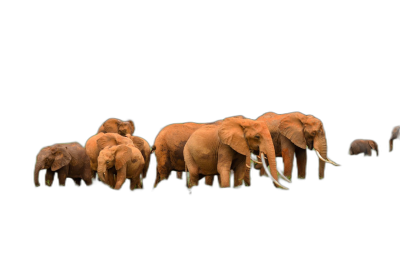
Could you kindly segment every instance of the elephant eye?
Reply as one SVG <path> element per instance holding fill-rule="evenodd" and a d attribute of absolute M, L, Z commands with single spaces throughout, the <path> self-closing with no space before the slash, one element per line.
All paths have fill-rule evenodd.
<path fill-rule="evenodd" d="M 107 161 L 106 161 L 107 164 L 111 162 Z"/>
<path fill-rule="evenodd" d="M 261 136 L 257 135 L 256 134 L 255 139 L 259 139 L 258 140 L 261 138 L 259 137 Z"/>

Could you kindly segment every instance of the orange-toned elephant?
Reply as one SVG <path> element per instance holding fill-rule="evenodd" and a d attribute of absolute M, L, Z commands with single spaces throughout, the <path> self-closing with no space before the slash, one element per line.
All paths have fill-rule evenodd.
<path fill-rule="evenodd" d="M 276 157 L 282 157 L 284 164 L 284 175 L 291 180 L 294 156 L 296 155 L 298 170 L 298 178 L 306 178 L 306 167 L 307 157 L 306 150 L 307 146 L 311 150 L 315 150 L 319 158 L 319 178 L 324 179 L 325 165 L 326 162 L 330 163 L 336 166 L 339 166 L 327 157 L 327 143 L 325 133 L 322 122 L 312 115 L 305 115 L 299 112 L 296 112 L 284 114 L 277 114 L 272 112 L 268 112 L 260 116 L 256 121 L 261 121 L 266 123 L 271 134 L 276 152 Z M 262 165 L 258 164 L 254 167 L 261 169 Z M 263 174 L 264 170 L 261 170 L 261 174 Z"/>
<path fill-rule="evenodd" d="M 98 168 L 98 157 L 101 150 L 108 146 L 113 146 L 122 144 L 129 145 L 134 145 L 130 138 L 122 136 L 116 133 L 98 133 L 87 140 L 85 147 L 86 153 L 90 159 L 90 166 L 92 173 L 92 177 L 94 178 Z"/>
<path fill-rule="evenodd" d="M 171 171 L 177 171 L 177 177 L 182 179 L 182 172 L 185 171 L 185 164 L 183 154 L 183 150 L 186 143 L 189 138 L 193 132 L 206 124 L 187 122 L 189 123 L 184 123 L 172 124 L 165 127 L 160 131 L 155 140 L 152 150 L 154 151 L 157 161 L 157 170 L 156 179 L 154 185 L 154 189 L 158 184 L 159 182 L 165 179 L 168 179 Z"/>
<path fill-rule="evenodd" d="M 200 128 L 193 133 L 188 140 L 184 148 L 184 157 L 190 176 L 188 184 L 189 188 L 197 184 L 200 177 L 208 175 L 215 175 L 219 174 L 220 178 L 221 187 L 230 187 L 230 170 L 234 171 L 235 182 L 234 186 L 238 186 L 242 184 L 244 179 L 246 184 L 250 184 L 250 180 L 246 181 L 249 177 L 250 167 L 250 150 L 258 150 L 265 167 L 264 156 L 268 159 L 270 165 L 273 181 L 282 188 L 287 189 L 278 182 L 275 155 L 275 151 L 271 136 L 267 126 L 264 122 L 249 119 L 235 118 L 227 118 L 220 123 L 212 125 L 207 125 Z"/>
<path fill-rule="evenodd" d="M 390 153 L 393 149 L 393 142 L 395 139 L 399 139 L 400 135 L 400 126 L 397 126 L 392 130 L 392 134 L 389 142 L 390 150 L 389 149 Z"/>
<path fill-rule="evenodd" d="M 157 161 L 157 173 L 154 187 L 156 187 L 160 181 L 169 178 L 171 171 L 176 171 L 178 179 L 182 179 L 182 172 L 185 171 L 185 163 L 183 153 L 184 146 L 193 132 L 205 125 L 219 124 L 222 120 L 210 123 L 195 123 L 191 122 L 171 124 L 166 126 L 160 131 L 155 140 L 152 149 L 154 151 Z M 205 182 L 208 186 L 213 184 L 213 176 L 205 176 Z M 245 118 L 242 116 L 234 116 L 237 118 Z"/>
<path fill-rule="evenodd" d="M 118 119 L 112 118 L 111 118 L 107 120 L 99 127 L 98 133 L 117 133 L 123 136 L 130 135 L 134 134 L 135 129 L 134 124 L 131 120 L 126 121 L 122 121 Z"/>
<path fill-rule="evenodd" d="M 143 188 L 140 176 L 145 165 L 145 161 L 140 151 L 132 145 L 118 145 L 114 146 L 108 146 L 101 150 L 98 159 L 98 169 L 97 171 L 100 179 L 114 189 L 120 189 L 127 178 L 131 180 L 130 190 L 134 190 L 136 188 Z"/>

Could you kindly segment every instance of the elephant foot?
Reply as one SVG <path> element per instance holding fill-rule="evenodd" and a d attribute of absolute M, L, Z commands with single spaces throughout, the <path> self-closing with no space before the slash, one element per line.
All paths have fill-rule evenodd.
<path fill-rule="evenodd" d="M 235 180 L 234 184 L 234 188 L 241 186 L 243 184 L 243 180 Z"/>
<path fill-rule="evenodd" d="M 305 179 L 305 176 L 298 176 L 298 179 Z"/>
<path fill-rule="evenodd" d="M 319 177 L 320 180 L 324 179 L 324 177 Z"/>

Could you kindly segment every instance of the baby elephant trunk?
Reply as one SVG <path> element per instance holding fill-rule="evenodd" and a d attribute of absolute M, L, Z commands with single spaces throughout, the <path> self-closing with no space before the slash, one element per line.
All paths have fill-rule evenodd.
<path fill-rule="evenodd" d="M 42 164 L 40 163 L 36 163 L 34 173 L 34 180 L 35 186 L 38 186 L 36 187 L 40 186 L 39 179 L 39 172 L 42 168 Z"/>

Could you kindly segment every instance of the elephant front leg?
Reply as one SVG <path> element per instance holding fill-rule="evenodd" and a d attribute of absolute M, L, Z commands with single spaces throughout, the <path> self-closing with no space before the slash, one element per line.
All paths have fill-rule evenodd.
<path fill-rule="evenodd" d="M 45 176 L 45 183 L 47 186 L 51 186 L 54 180 L 54 178 L 55 172 L 51 171 L 51 169 L 47 169 Z"/>
<path fill-rule="evenodd" d="M 177 171 L 177 173 L 176 171 L 177 177 L 178 179 L 182 179 L 182 172 Z"/>
<path fill-rule="evenodd" d="M 292 175 L 293 164 L 294 158 L 295 146 L 290 140 L 285 137 L 281 137 L 282 156 L 284 165 L 284 176 L 285 176 L 289 179 L 291 179 Z"/>
<path fill-rule="evenodd" d="M 68 170 L 69 166 L 67 165 L 57 171 L 58 175 L 58 186 L 61 187 L 65 187 L 67 182 Z"/>
<path fill-rule="evenodd" d="M 235 168 L 234 173 L 234 187 L 241 186 L 243 183 L 244 180 L 246 186 L 249 186 L 250 184 L 250 178 L 245 174 L 250 171 L 250 168 L 247 168 L 245 162 L 244 160 L 243 162 L 239 163 L 237 167 Z"/>
<path fill-rule="evenodd" d="M 295 153 L 296 157 L 297 166 L 298 170 L 298 178 L 300 179 L 304 179 L 306 176 L 306 168 L 307 158 L 307 154 L 306 150 L 299 147 L 296 147 Z"/>
<path fill-rule="evenodd" d="M 126 179 L 126 166 L 124 166 L 119 170 L 118 169 L 117 174 L 116 181 L 114 189 L 119 190 L 122 186 Z"/>
<path fill-rule="evenodd" d="M 79 178 L 72 178 L 77 186 L 80 186 L 81 184 L 81 179 Z"/>

